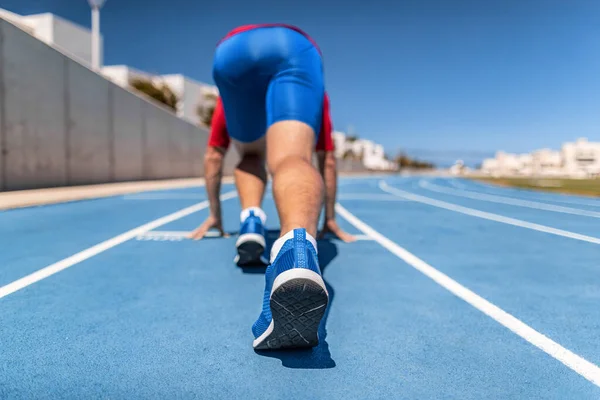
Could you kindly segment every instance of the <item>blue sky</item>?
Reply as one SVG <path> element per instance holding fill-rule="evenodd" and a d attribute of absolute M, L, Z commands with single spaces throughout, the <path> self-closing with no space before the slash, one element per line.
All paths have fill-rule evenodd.
<path fill-rule="evenodd" d="M 102 31 L 105 38 L 105 64 L 125 64 L 153 73 L 182 73 L 201 81 L 211 82 L 212 55 L 217 41 L 233 27 L 246 23 L 283 22 L 298 25 L 313 36 L 324 52 L 327 87 L 331 97 L 334 126 L 342 131 L 351 125 L 358 135 L 381 142 L 392 155 L 400 148 L 435 159 L 465 157 L 478 158 L 500 149 L 511 151 L 528 151 L 543 147 L 558 148 L 562 142 L 581 136 L 600 141 L 600 1 L 594 0 L 308 0 L 298 1 L 266 0 L 167 1 L 107 0 L 102 12 Z M 3 0 L 1 7 L 23 14 L 51 12 L 85 26 L 90 26 L 89 8 L 86 0 Z"/>

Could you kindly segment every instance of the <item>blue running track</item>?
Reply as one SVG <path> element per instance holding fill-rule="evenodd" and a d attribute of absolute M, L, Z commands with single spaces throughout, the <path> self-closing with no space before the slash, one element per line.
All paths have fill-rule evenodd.
<path fill-rule="evenodd" d="M 239 204 L 232 185 L 223 185 L 225 227 L 233 236 L 192 241 L 183 237 L 208 215 L 204 188 L 148 192 L 124 196 L 0 212 L 0 399 L 64 398 L 155 399 L 600 399 L 600 200 L 495 187 L 455 178 L 397 177 L 342 178 L 339 189 L 338 222 L 361 240 L 347 245 L 335 239 L 319 241 L 319 257 L 332 301 L 320 330 L 321 344 L 313 350 L 261 353 L 253 352 L 251 327 L 261 308 L 265 268 L 239 268 L 233 265 L 235 232 L 239 227 Z M 271 240 L 277 237 L 278 222 L 272 197 L 267 196 L 265 204 Z"/>

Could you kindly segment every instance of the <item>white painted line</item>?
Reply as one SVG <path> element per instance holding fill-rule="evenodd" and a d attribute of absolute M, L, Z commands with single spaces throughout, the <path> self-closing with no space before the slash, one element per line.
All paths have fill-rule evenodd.
<path fill-rule="evenodd" d="M 143 235 L 139 235 L 135 237 L 137 241 L 157 241 L 164 242 L 168 241 L 169 242 L 182 241 L 186 239 L 187 238 L 182 237 L 172 236 L 155 236 L 149 235 L 151 236 Z"/>
<path fill-rule="evenodd" d="M 490 317 L 519 336 L 559 361 L 595 385 L 600 387 L 600 368 L 594 364 L 577 355 L 503 310 L 483 298 L 425 262 L 378 232 L 355 216 L 338 203 L 336 209 L 337 213 L 358 229 L 374 239 L 382 246 L 414 268 L 428 277 L 453 294 Z"/>
<path fill-rule="evenodd" d="M 374 239 L 368 235 L 353 235 L 356 240 L 359 241 L 373 241 Z"/>
<path fill-rule="evenodd" d="M 149 231 L 137 236 L 153 237 L 155 236 L 166 237 L 186 237 L 192 232 L 190 231 L 159 231 L 153 230 L 155 231 Z"/>
<path fill-rule="evenodd" d="M 209 201 L 204 201 L 155 220 L 112 238 L 39 270 L 4 286 L 0 287 L 0 298 L 4 297 L 26 287 L 86 260 L 153 229 L 187 216 L 209 207 Z M 231 191 L 221 195 L 221 200 L 227 200 L 237 196 L 237 191 Z"/>
<path fill-rule="evenodd" d="M 505 193 L 506 189 L 518 190 L 522 193 L 540 198 L 547 202 L 567 204 L 578 205 L 582 205 L 594 207 L 600 207 L 600 202 L 591 200 L 589 201 L 570 199 L 566 198 L 567 195 L 560 193 L 545 192 L 538 190 L 533 190 L 521 189 L 517 187 L 506 187 L 495 185 L 482 183 L 477 181 L 471 180 L 472 183 L 483 190 L 494 192 L 501 191 Z"/>
<path fill-rule="evenodd" d="M 591 243 L 600 244 L 600 238 L 580 234 L 543 225 L 529 222 L 492 213 L 486 212 L 471 208 L 465 207 L 450 203 L 415 194 L 391 187 L 385 181 L 380 181 L 379 185 L 381 190 L 418 202 L 460 213 L 480 218 L 520 227 L 550 234 Z"/>
<path fill-rule="evenodd" d="M 383 194 L 361 193 L 349 193 L 345 194 L 338 194 L 337 197 L 340 200 L 362 200 L 383 201 L 409 201 L 406 199 L 400 198 L 396 196 Z"/>
<path fill-rule="evenodd" d="M 176 241 L 188 239 L 189 235 L 193 232 L 189 231 L 150 231 L 137 235 L 136 238 L 137 240 L 146 241 L 146 240 L 155 241 Z M 204 237 L 220 237 L 220 232 L 211 230 L 206 233 Z"/>
<path fill-rule="evenodd" d="M 448 180 L 450 184 L 456 188 L 463 190 L 466 189 L 466 186 L 463 184 L 456 181 L 458 180 L 454 179 L 449 179 L 451 180 Z"/>
<path fill-rule="evenodd" d="M 193 200 L 197 200 L 206 199 L 206 196 L 201 194 L 188 194 L 182 193 L 178 194 L 174 193 L 145 193 L 141 194 L 135 194 L 122 196 L 124 200 L 186 200 L 190 199 Z"/>
<path fill-rule="evenodd" d="M 136 240 L 141 241 L 181 241 L 187 239 L 190 232 L 166 231 L 151 231 L 140 234 L 136 236 Z"/>
<path fill-rule="evenodd" d="M 405 202 L 410 200 L 404 199 L 397 196 L 385 194 L 363 193 L 349 193 L 345 194 L 338 194 L 337 197 L 338 200 L 349 200 L 372 201 L 384 201 Z M 270 193 L 264 197 L 272 200 L 273 197 Z"/>
<path fill-rule="evenodd" d="M 427 190 L 444 194 L 449 194 L 455 196 L 496 203 L 535 209 L 539 210 L 583 216 L 595 218 L 600 218 L 600 212 L 585 210 L 574 208 L 555 205 L 539 202 L 516 199 L 508 197 L 486 194 L 463 190 L 459 190 L 443 187 L 420 179 L 419 186 Z"/>

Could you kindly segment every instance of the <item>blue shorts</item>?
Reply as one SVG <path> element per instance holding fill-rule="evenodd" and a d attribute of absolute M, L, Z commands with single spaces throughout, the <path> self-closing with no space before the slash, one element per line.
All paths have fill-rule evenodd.
<path fill-rule="evenodd" d="M 320 53 L 310 40 L 300 33 L 286 27 L 263 27 L 239 33 L 224 40 L 216 49 L 213 67 L 213 76 L 223 103 L 227 128 L 230 137 L 244 143 L 252 142 L 263 137 L 270 126 L 278 121 L 294 120 L 306 123 L 313 128 L 316 140 L 320 131 L 324 90 L 323 68 Z"/>

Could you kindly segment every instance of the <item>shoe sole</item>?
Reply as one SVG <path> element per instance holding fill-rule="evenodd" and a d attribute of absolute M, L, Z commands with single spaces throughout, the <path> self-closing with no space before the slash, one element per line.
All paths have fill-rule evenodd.
<path fill-rule="evenodd" d="M 279 276 L 287 274 L 298 276 L 287 279 L 272 291 L 270 301 L 272 320 L 267 330 L 258 338 L 254 341 L 253 345 L 256 350 L 270 350 L 313 347 L 319 345 L 318 328 L 328 306 L 328 295 L 324 282 L 320 276 L 312 271 L 304 269 L 294 269 L 284 272 Z"/>
<path fill-rule="evenodd" d="M 239 266 L 254 265 L 266 265 L 268 263 L 264 256 L 265 246 L 265 238 L 258 234 L 245 234 L 240 236 L 236 243 L 237 251 L 237 255 L 233 261 Z"/>

